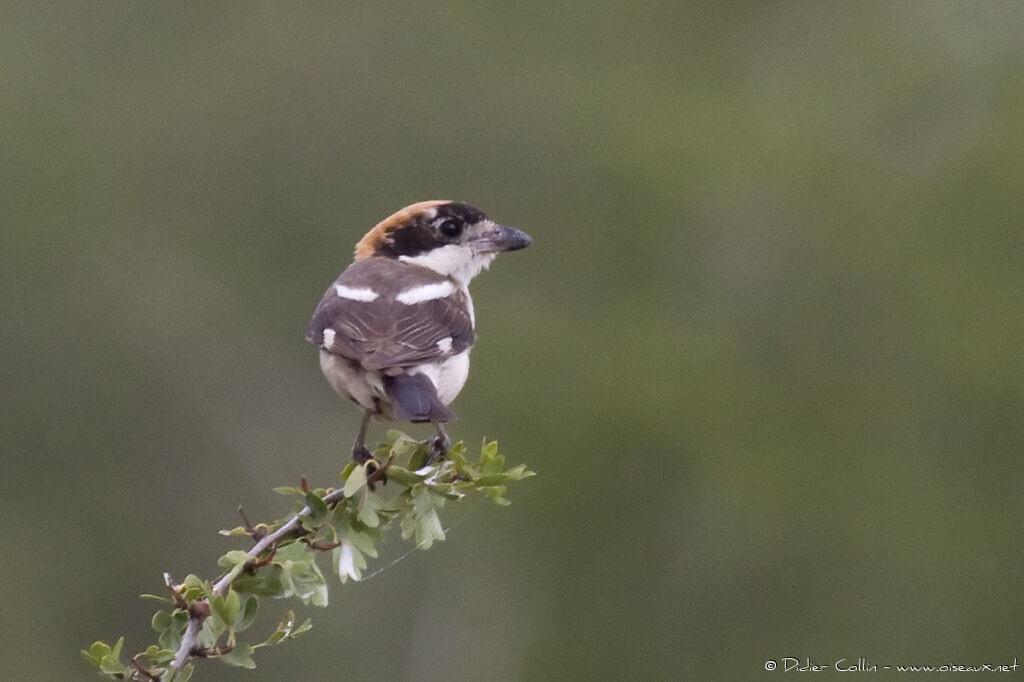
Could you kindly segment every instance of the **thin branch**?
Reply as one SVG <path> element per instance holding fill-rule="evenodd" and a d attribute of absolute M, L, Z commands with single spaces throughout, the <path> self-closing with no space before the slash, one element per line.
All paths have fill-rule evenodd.
<path fill-rule="evenodd" d="M 205 609 L 189 608 L 190 618 L 171 666 L 176 671 L 184 667 L 193 653 L 198 635 L 205 617 L 201 612 L 209 613 L 208 600 L 204 599 L 195 603 L 205 605 Z M 276 544 L 279 540 L 298 529 L 301 522 L 301 517 L 310 513 L 311 509 L 308 505 L 292 516 L 278 529 L 259 540 L 246 554 L 255 560 L 265 551 Z M 227 593 L 236 574 L 229 572 L 211 586 L 214 594 L 223 595 Z M 343 489 L 339 488 L 322 497 L 325 504 L 331 504 L 344 498 Z M 165 579 L 169 581 L 169 576 L 165 575 Z"/>
<path fill-rule="evenodd" d="M 187 662 L 193 651 L 197 637 L 201 627 L 202 621 L 197 618 L 190 618 L 185 632 L 182 637 L 181 644 L 171 665 L 172 669 L 176 671 L 182 668 Z"/>
<path fill-rule="evenodd" d="M 483 444 L 478 462 L 467 460 L 462 442 L 452 448 L 448 461 L 434 466 L 410 468 L 428 457 L 427 443 L 419 443 L 396 431 L 387 443 L 390 451 L 383 462 L 366 463 L 362 469 L 349 468 L 341 473 L 346 485 L 321 496 L 321 490 L 312 491 L 306 482 L 283 492 L 304 494 L 310 502 L 278 522 L 253 525 L 239 508 L 251 549 L 229 551 L 217 563 L 229 568 L 210 583 L 190 574 L 181 585 L 165 572 L 164 579 L 173 606 L 171 615 L 162 610 L 152 620 L 160 641 L 177 637 L 179 645 L 172 650 L 158 643 L 133 656 L 125 666 L 120 659 L 124 637 L 112 645 L 98 641 L 82 653 L 110 679 L 147 678 L 156 682 L 180 679 L 179 673 L 190 672 L 197 659 L 218 658 L 233 666 L 252 667 L 254 650 L 294 638 L 311 628 L 309 619 L 298 625 L 291 610 L 266 641 L 256 645 L 235 641 L 235 633 L 251 626 L 260 597 L 300 597 L 304 603 L 326 605 L 327 582 L 316 563 L 318 553 L 336 549 L 334 569 L 342 580 L 360 580 L 366 565 L 364 554 L 376 555 L 372 547 L 399 516 L 404 540 L 415 536 L 417 550 L 445 537 L 437 512 L 445 499 L 461 499 L 472 489 L 504 505 L 505 483 L 535 475 L 521 465 L 506 470 L 496 442 Z M 388 502 L 374 495 L 374 484 L 387 482 L 390 477 L 402 490 Z M 408 457 L 408 467 L 390 467 L 394 454 Z M 227 644 L 220 644 L 223 633 L 228 632 Z M 345 489 L 357 496 L 348 500 Z M 267 566 L 272 575 L 260 574 Z M 138 662 L 147 659 L 152 668 Z"/>

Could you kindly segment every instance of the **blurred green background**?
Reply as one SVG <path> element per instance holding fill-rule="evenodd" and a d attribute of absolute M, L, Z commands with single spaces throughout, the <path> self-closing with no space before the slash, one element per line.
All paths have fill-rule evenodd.
<path fill-rule="evenodd" d="M 197 680 L 319 679 L 386 680 L 751 679 L 785 655 L 823 664 L 864 655 L 877 664 L 1024 662 L 1024 498 L 1024 359 L 1024 5 L 1008 2 L 549 3 L 6 3 L 0 25 L 0 281 L 3 475 L 0 490 L 5 680 L 94 679 L 77 649 L 125 633 L 132 651 L 149 643 L 151 606 L 135 595 L 160 589 L 162 572 L 213 574 L 239 503 L 257 520 L 281 515 L 289 503 L 269 491 L 300 477 L 329 485 L 345 462 L 359 415 L 328 388 L 303 332 L 319 295 L 349 261 L 353 244 L 373 223 L 409 202 L 434 198 L 463 199 L 534 236 L 533 248 L 500 258 L 474 285 L 479 335 L 470 382 L 456 403 L 455 439 L 498 438 L 512 463 L 525 462 L 540 475 L 511 489 L 512 508 L 457 504 L 448 542 L 410 556 L 364 584 L 333 585 L 329 609 L 301 609 L 317 625 L 309 636 L 260 656 L 256 672 L 204 664 Z"/>

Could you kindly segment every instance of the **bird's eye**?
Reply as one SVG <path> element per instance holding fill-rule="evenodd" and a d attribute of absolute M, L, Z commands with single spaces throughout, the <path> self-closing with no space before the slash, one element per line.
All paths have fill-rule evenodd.
<path fill-rule="evenodd" d="M 440 234 L 446 237 L 451 238 L 457 237 L 462 232 L 463 226 L 459 221 L 452 219 L 446 219 L 439 224 L 438 227 Z"/>

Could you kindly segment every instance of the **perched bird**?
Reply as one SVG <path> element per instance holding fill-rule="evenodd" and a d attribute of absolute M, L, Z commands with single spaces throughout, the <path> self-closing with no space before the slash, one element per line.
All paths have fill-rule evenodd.
<path fill-rule="evenodd" d="M 434 423 L 438 434 L 429 444 L 431 462 L 443 457 L 451 444 L 443 425 L 456 417 L 448 407 L 465 384 L 469 369 L 469 352 L 474 340 L 474 311 L 468 288 L 470 280 L 488 266 L 498 253 L 526 248 L 533 240 L 521 230 L 494 223 L 481 211 L 467 204 L 449 201 L 424 201 L 407 206 L 377 224 L 356 244 L 354 260 L 327 290 L 313 313 L 306 339 L 320 348 L 320 368 L 335 391 L 364 409 L 364 416 L 352 450 L 353 458 L 364 463 L 373 457 L 364 443 L 369 419 Z"/>

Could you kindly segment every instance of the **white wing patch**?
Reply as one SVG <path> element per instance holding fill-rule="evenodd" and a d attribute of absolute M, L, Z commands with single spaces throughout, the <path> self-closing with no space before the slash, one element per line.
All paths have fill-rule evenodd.
<path fill-rule="evenodd" d="M 326 348 L 332 347 L 335 339 L 336 334 L 335 330 L 329 328 L 323 329 L 323 341 L 322 346 Z"/>
<path fill-rule="evenodd" d="M 431 300 L 446 298 L 455 292 L 455 286 L 449 281 L 445 281 L 413 287 L 402 291 L 396 296 L 396 300 L 401 303 L 407 305 L 413 305 Z"/>
<path fill-rule="evenodd" d="M 437 347 L 441 352 L 446 354 L 450 352 L 452 348 L 453 339 L 450 335 L 437 341 Z"/>
<path fill-rule="evenodd" d="M 340 284 L 335 284 L 337 296 L 351 300 L 365 302 L 372 302 L 379 296 L 376 292 L 368 288 L 356 288 L 350 287 Z"/>

